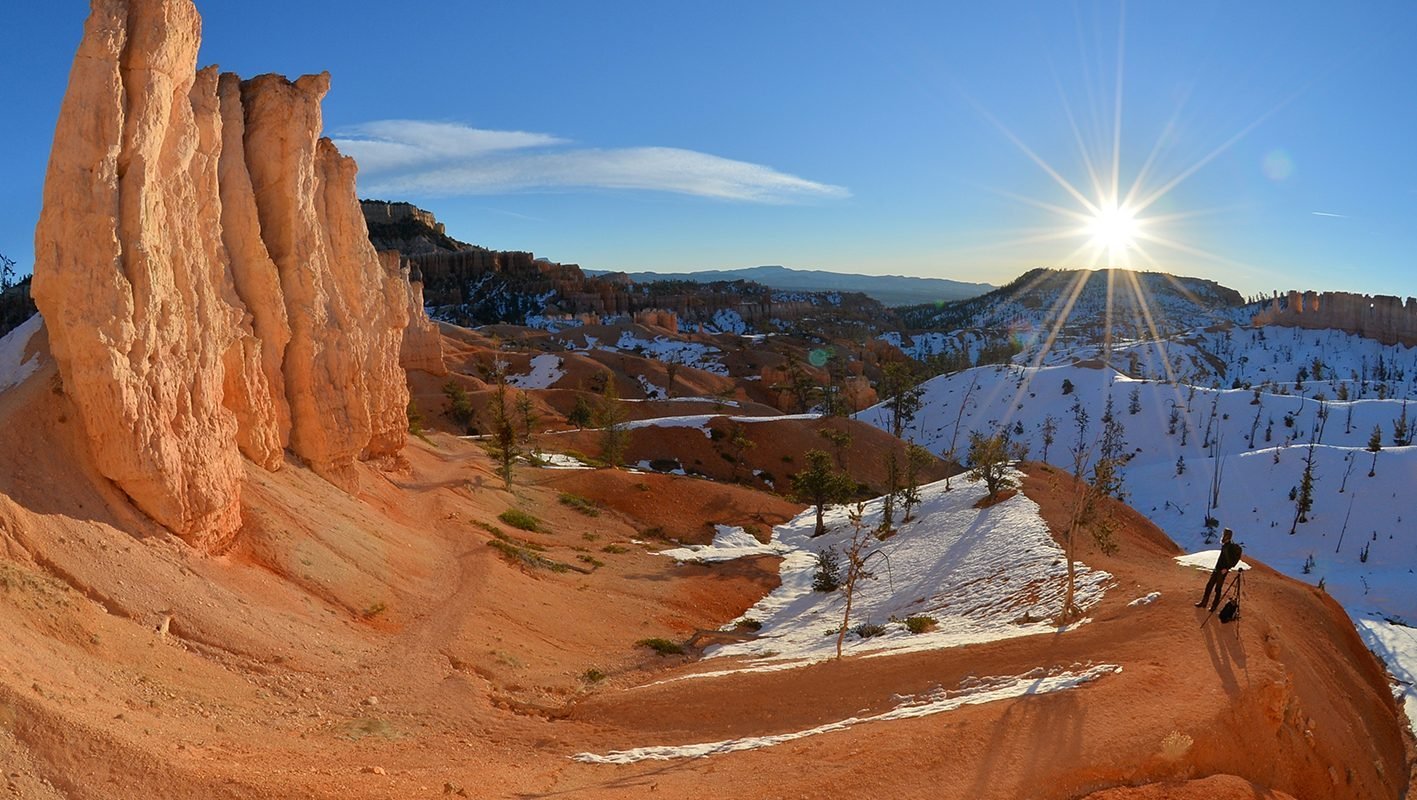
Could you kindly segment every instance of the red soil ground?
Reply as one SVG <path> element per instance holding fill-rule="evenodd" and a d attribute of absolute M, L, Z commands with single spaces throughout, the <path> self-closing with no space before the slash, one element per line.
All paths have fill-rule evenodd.
<path fill-rule="evenodd" d="M 1385 678 L 1335 602 L 1257 564 L 1241 624 L 1204 626 L 1192 603 L 1206 576 L 1171 562 L 1174 546 L 1136 513 L 1112 507 L 1116 554 L 1083 544 L 1078 558 L 1115 574 L 1117 583 L 1077 630 L 951 650 L 827 663 L 793 671 L 655 683 L 696 667 L 691 656 L 660 657 L 635 642 L 656 636 L 676 640 L 734 618 L 775 585 L 775 559 L 687 568 L 651 552 L 659 543 L 635 544 L 649 527 L 700 539 L 714 522 L 771 524 L 796 510 L 780 498 L 710 481 L 610 471 L 524 471 L 504 490 L 476 444 L 441 433 L 410 441 L 403 458 L 361 467 L 361 490 L 348 496 L 293 463 L 276 474 L 250 468 L 243 530 L 229 553 L 199 555 L 143 518 L 91 467 L 51 365 L 0 399 L 0 774 L 9 796 L 28 798 L 209 798 L 614 797 L 653 792 L 655 797 L 1205 798 L 1399 798 L 1411 791 L 1412 756 Z M 867 724 L 762 750 L 699 759 L 605 767 L 571 761 L 572 753 L 786 732 L 888 709 L 903 695 L 954 686 L 968 676 L 1009 675 L 1088 662 L 1121 664 L 1124 670 L 1074 690 L 973 706 L 926 718 Z M 1036 466 L 1023 489 L 1058 531 L 1072 489 L 1065 476 Z M 517 531 L 496 518 L 511 507 L 536 515 L 539 531 Z M 593 517 L 558 500 L 573 493 L 604 507 Z M 1127 605 L 1150 590 L 1162 592 L 1155 604 Z M 495 528 L 511 554 L 493 546 Z"/>

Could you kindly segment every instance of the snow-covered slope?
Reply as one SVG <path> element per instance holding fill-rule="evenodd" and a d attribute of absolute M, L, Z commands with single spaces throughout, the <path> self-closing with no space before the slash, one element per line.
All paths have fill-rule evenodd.
<path fill-rule="evenodd" d="M 1417 446 L 1394 446 L 1394 426 L 1417 423 L 1417 403 L 1372 399 L 1343 402 L 1241 389 L 1224 390 L 1130 379 L 1107 367 L 1072 365 L 1036 368 L 1013 366 L 974 368 L 924 383 L 923 408 L 905 434 L 937 453 L 965 459 L 969 432 L 1006 431 L 1029 447 L 1029 457 L 1070 469 L 1078 442 L 1093 448 L 1108 399 L 1125 430 L 1128 461 L 1122 468 L 1126 499 L 1188 550 L 1200 549 L 1214 539 L 1205 524 L 1207 513 L 1222 526 L 1232 528 L 1247 553 L 1288 574 L 1323 587 L 1371 630 L 1417 620 L 1417 454 Z M 1299 346 L 1320 348 L 1342 370 L 1364 360 L 1365 352 L 1344 353 L 1339 336 L 1301 332 L 1291 352 L 1311 352 Z M 1313 508 L 1297 523 L 1296 502 L 1312 444 Z M 861 420 L 888 429 L 891 418 L 883 405 L 859 413 Z M 1294 365 L 1252 358 L 1247 366 L 1289 370 Z M 1381 450 L 1375 454 L 1366 449 L 1375 428 L 1381 432 Z M 1080 438 L 1075 409 L 1085 410 L 1089 424 Z M 1264 338 L 1272 344 L 1289 336 L 1267 328 Z M 1411 376 L 1404 352 L 1396 366 Z M 1049 420 L 1055 430 L 1051 444 L 1044 441 Z M 1411 674 L 1416 663 L 1395 668 Z"/>

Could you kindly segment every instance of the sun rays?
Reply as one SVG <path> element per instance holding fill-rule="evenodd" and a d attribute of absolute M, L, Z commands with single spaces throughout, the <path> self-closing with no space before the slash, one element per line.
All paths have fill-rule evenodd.
<path fill-rule="evenodd" d="M 1112 62 L 1095 72 L 1084 68 L 1083 94 L 1088 102 L 1074 104 L 1056 67 L 1053 76 L 1062 109 L 1061 126 L 1076 149 L 1076 173 L 1042 155 L 1052 150 L 1028 141 L 975 99 L 967 98 L 971 106 L 1049 180 L 1040 191 L 1031 195 L 996 188 L 989 191 L 1054 217 L 1054 224 L 1014 229 L 1015 237 L 993 242 L 995 246 L 1057 247 L 1056 255 L 1046 256 L 1058 269 L 1082 268 L 1060 285 L 1047 285 L 1048 273 L 1015 288 L 1013 299 L 1022 300 L 1042 285 L 1053 295 L 1041 322 L 1031 335 L 1025 363 L 1032 367 L 1018 377 L 1014 407 L 1030 389 L 1029 384 L 1054 347 L 1076 335 L 1098 335 L 1100 358 L 1114 365 L 1114 347 L 1155 349 L 1155 360 L 1149 376 L 1166 380 L 1180 396 L 1179 378 L 1166 352 L 1166 337 L 1183 325 L 1203 325 L 1205 320 L 1170 320 L 1148 287 L 1166 284 L 1189 298 L 1190 290 L 1170 275 L 1142 275 L 1140 271 L 1172 271 L 1200 261 L 1247 269 L 1255 268 L 1209 250 L 1186 235 L 1181 222 L 1223 213 L 1221 209 L 1177 209 L 1177 188 L 1212 163 L 1294 99 L 1292 95 L 1185 163 L 1168 163 L 1165 157 L 1185 135 L 1181 111 L 1195 99 L 1187 91 L 1153 141 L 1130 146 L 1124 139 L 1126 116 L 1123 101 L 1126 54 L 1126 7 L 1117 19 L 1115 53 L 1099 46 L 1096 63 Z M 1085 291 L 1097 292 L 1100 281 L 1106 294 L 1100 331 L 1087 331 L 1071 319 Z M 1123 156 L 1138 155 L 1140 164 Z"/>

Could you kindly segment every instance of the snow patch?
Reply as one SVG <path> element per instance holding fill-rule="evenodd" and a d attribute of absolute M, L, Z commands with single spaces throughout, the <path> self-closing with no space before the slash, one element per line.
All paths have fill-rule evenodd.
<path fill-rule="evenodd" d="M 1161 593 L 1157 591 L 1153 591 L 1128 603 L 1129 607 L 1148 605 L 1153 603 L 1161 597 Z"/>
<path fill-rule="evenodd" d="M 0 339 L 0 391 L 4 391 L 21 383 L 40 367 L 40 358 L 36 353 L 25 359 L 25 351 L 31 339 L 41 326 L 43 321 L 41 315 L 35 313 L 25 322 Z"/>
<path fill-rule="evenodd" d="M 1417 629 L 1393 620 L 1364 619 L 1356 622 L 1358 631 L 1368 648 L 1384 662 L 1394 680 L 1394 694 L 1403 704 L 1410 728 L 1417 733 Z"/>
<path fill-rule="evenodd" d="M 767 544 L 763 544 L 741 527 L 721 525 L 715 525 L 716 534 L 712 543 L 708 545 L 693 545 L 661 551 L 657 554 L 670 557 L 680 562 L 712 563 L 759 555 L 780 555 L 790 549 L 779 541 L 771 541 Z"/>
<path fill-rule="evenodd" d="M 562 359 L 558 356 L 550 354 L 541 354 L 532 358 L 530 364 L 531 371 L 525 375 L 514 375 L 507 378 L 507 384 L 520 389 L 548 389 L 566 375 L 562 367 Z"/>
<path fill-rule="evenodd" d="M 849 632 L 844 651 L 854 654 L 914 652 L 1061 631 L 1049 621 L 1061 611 L 1067 570 L 1064 558 L 1033 501 L 1020 494 L 981 510 L 973 507 L 987 492 L 981 483 L 956 480 L 948 493 L 942 481 L 920 487 L 921 501 L 911 522 L 901 524 L 897 507 L 896 533 L 884 541 L 872 539 L 867 551 L 883 553 L 869 564 L 876 578 L 859 582 L 853 602 L 851 627 L 868 622 L 884 625 L 884 634 L 865 637 Z M 735 656 L 749 659 L 738 671 L 773 669 L 783 661 L 801 665 L 835 657 L 835 634 L 842 622 L 845 600 L 842 591 L 820 593 L 812 589 L 819 553 L 832 546 L 841 555 L 853 533 L 846 507 L 834 507 L 825 514 L 827 533 L 814 539 L 815 512 L 811 509 L 773 530 L 773 544 L 781 545 L 780 586 L 742 615 L 762 623 L 757 639 L 708 648 L 705 659 Z M 1076 603 L 1085 610 L 1100 601 L 1111 574 L 1077 563 Z M 912 635 L 899 620 L 926 614 L 938 623 L 933 630 Z M 873 530 L 881 520 L 883 504 L 879 498 L 863 505 L 863 526 Z"/>
<path fill-rule="evenodd" d="M 558 453 L 538 453 L 537 457 L 544 468 L 551 469 L 592 469 L 591 466 L 570 455 Z"/>
<path fill-rule="evenodd" d="M 1221 550 L 1214 550 L 1206 550 L 1174 557 L 1175 562 L 1180 565 L 1209 572 L 1215 568 Z M 1242 559 L 1234 569 L 1238 571 L 1248 570 L 1252 567 Z"/>
<path fill-rule="evenodd" d="M 925 717 L 966 706 L 1031 695 L 1040 695 L 1073 688 L 1122 671 L 1120 666 L 1103 664 L 1080 668 L 1076 671 L 1053 671 L 1037 668 L 1024 675 L 967 680 L 954 690 L 938 689 L 921 697 L 908 697 L 893 709 L 877 715 L 850 718 L 795 732 L 675 746 L 651 746 L 611 752 L 607 754 L 581 753 L 571 757 L 578 762 L 602 764 L 627 764 L 645 760 L 666 760 L 701 757 L 764 748 L 821 734 L 844 730 L 858 724 Z"/>

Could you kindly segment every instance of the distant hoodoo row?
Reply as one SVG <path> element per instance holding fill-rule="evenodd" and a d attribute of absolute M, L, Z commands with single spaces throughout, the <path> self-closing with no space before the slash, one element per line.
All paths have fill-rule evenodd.
<path fill-rule="evenodd" d="M 1276 295 L 1269 307 L 1262 310 L 1252 319 L 1255 325 L 1269 324 L 1314 329 L 1337 329 L 1374 339 L 1388 345 L 1417 346 L 1417 299 L 1409 298 L 1405 301 L 1395 296 L 1372 296 L 1345 292 L 1303 293 L 1291 291 L 1284 298 Z"/>
<path fill-rule="evenodd" d="M 399 354 L 412 303 L 396 261 L 376 257 L 355 193 L 355 164 L 319 134 L 328 74 L 305 76 L 293 82 L 273 74 L 245 81 L 212 68 L 196 71 L 201 21 L 191 0 L 94 0 L 59 117 L 36 235 L 34 299 L 44 316 L 66 393 L 76 408 L 98 468 L 150 516 L 195 545 L 218 547 L 240 528 L 241 455 L 271 471 L 281 467 L 287 449 L 332 482 L 350 488 L 356 480 L 353 462 L 396 452 L 405 443 L 407 391 Z"/>

